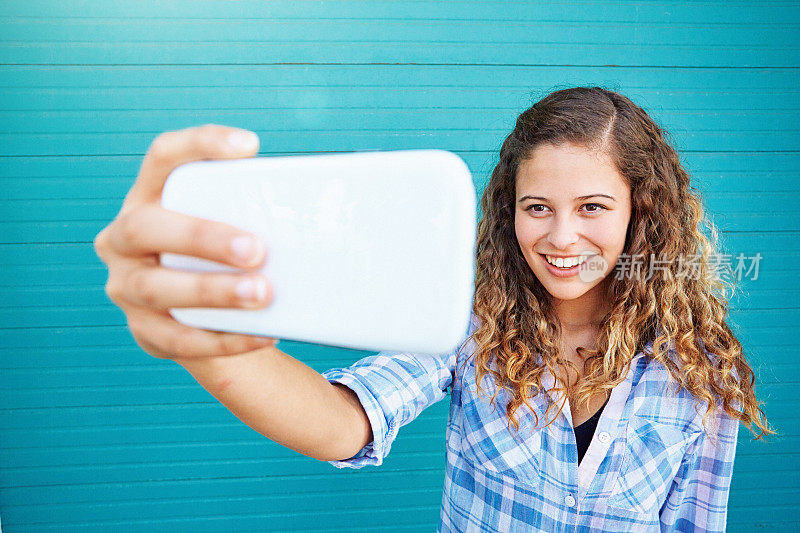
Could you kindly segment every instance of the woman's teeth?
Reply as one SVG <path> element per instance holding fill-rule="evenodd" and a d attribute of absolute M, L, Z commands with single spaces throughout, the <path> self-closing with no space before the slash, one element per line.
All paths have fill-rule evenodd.
<path fill-rule="evenodd" d="M 584 255 L 565 258 L 557 258 L 547 255 L 545 255 L 547 262 L 557 267 L 562 268 L 570 268 L 575 266 L 581 264 L 587 260 L 589 256 Z"/>

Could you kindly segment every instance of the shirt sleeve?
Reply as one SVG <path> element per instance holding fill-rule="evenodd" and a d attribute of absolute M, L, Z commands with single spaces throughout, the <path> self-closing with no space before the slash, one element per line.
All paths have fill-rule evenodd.
<path fill-rule="evenodd" d="M 360 468 L 368 465 L 379 466 L 388 453 L 400 427 L 413 421 L 424 409 L 445 397 L 447 389 L 452 382 L 456 355 L 456 350 L 450 353 L 431 355 L 383 351 L 375 355 L 366 357 L 346 368 L 334 368 L 321 373 L 330 382 L 344 384 L 356 393 L 368 416 L 374 439 L 350 459 L 328 462 L 338 468 Z"/>
<path fill-rule="evenodd" d="M 732 478 L 735 454 L 738 436 L 739 420 L 730 416 L 718 406 L 716 416 L 709 417 L 707 421 L 708 430 L 714 437 L 713 441 L 704 431 L 696 440 L 694 452 L 686 455 L 673 482 L 666 500 L 660 511 L 661 532 L 724 532 L 726 527 L 728 497 Z"/>

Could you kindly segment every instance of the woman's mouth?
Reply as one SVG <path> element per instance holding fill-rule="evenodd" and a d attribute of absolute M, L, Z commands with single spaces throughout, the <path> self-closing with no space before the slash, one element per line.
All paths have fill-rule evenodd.
<path fill-rule="evenodd" d="M 545 264 L 548 271 L 554 276 L 564 278 L 576 275 L 580 270 L 582 264 L 586 262 L 587 259 L 591 257 L 590 255 L 584 255 L 565 258 L 557 258 L 553 256 L 547 256 L 544 254 L 539 254 Z"/>

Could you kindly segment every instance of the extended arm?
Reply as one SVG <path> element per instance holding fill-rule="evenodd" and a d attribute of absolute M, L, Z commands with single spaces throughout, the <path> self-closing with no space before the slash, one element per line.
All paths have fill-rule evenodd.
<path fill-rule="evenodd" d="M 247 425 L 272 440 L 307 456 L 326 461 L 350 458 L 373 439 L 368 418 L 355 393 L 347 387 L 331 383 L 320 374 L 305 364 L 274 347 L 269 347 L 241 354 L 206 358 L 176 359 L 202 386 Z"/>

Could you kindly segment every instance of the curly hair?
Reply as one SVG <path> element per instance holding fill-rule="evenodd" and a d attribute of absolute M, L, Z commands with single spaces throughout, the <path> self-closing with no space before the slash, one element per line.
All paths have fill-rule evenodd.
<path fill-rule="evenodd" d="M 724 411 L 746 424 L 754 434 L 753 424 L 762 430 L 757 439 L 773 432 L 754 394 L 754 373 L 744 357 L 741 344 L 725 321 L 728 308 L 727 291 L 734 285 L 715 274 L 710 260 L 718 251 L 717 230 L 704 214 L 701 198 L 662 129 L 642 109 L 626 97 L 599 87 L 575 87 L 552 92 L 519 115 L 513 131 L 504 139 L 496 166 L 481 198 L 482 217 L 478 226 L 474 312 L 481 324 L 469 337 L 475 341 L 474 359 L 478 388 L 484 375 L 491 373 L 497 386 L 492 402 L 501 387 L 509 391 L 510 399 L 505 411 L 510 423 L 520 429 L 514 413 L 524 402 L 538 418 L 528 401 L 530 389 L 537 395 L 542 389 L 542 376 L 546 368 L 556 379 L 553 391 L 566 393 L 573 405 L 588 405 L 592 397 L 602 392 L 606 395 L 625 378 L 634 355 L 641 351 L 667 368 L 670 380 L 708 404 L 702 426 L 720 398 Z M 680 276 L 674 259 L 659 267 L 664 275 L 623 277 L 607 275 L 609 310 L 602 318 L 596 349 L 578 347 L 577 352 L 584 360 L 583 378 L 574 385 L 561 379 L 562 369 L 578 367 L 558 355 L 562 332 L 550 295 L 523 258 L 514 230 L 516 171 L 538 145 L 566 143 L 606 152 L 631 190 L 631 214 L 622 254 L 644 257 L 643 268 L 648 269 L 653 258 L 697 257 L 695 276 Z M 548 425 L 556 419 L 564 406 L 563 402 Z M 711 239 L 702 232 L 703 224 L 710 230 Z M 556 404 L 548 399 L 547 415 Z"/>

